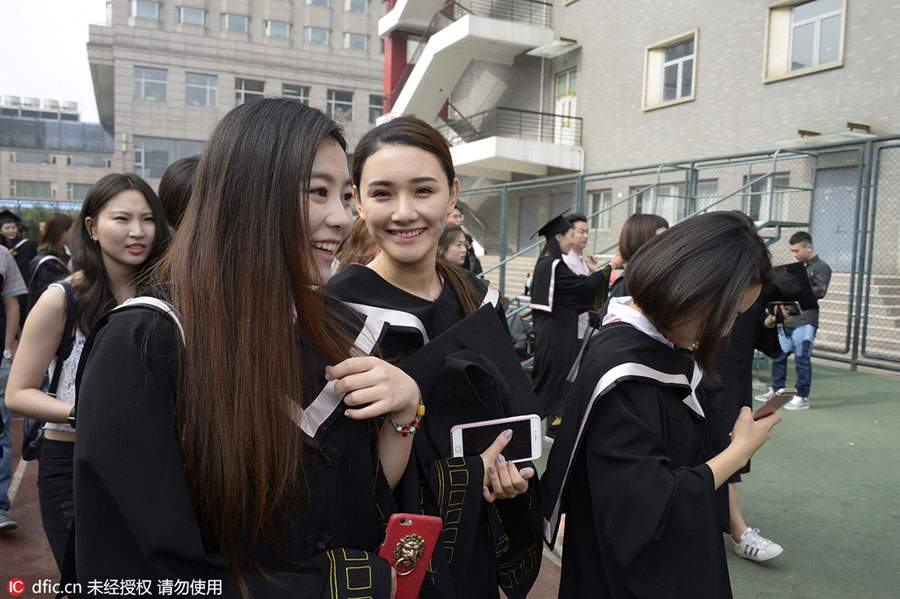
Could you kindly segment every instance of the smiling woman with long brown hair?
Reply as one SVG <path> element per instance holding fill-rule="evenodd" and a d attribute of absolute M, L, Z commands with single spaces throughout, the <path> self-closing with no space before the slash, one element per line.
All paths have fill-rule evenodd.
<path fill-rule="evenodd" d="M 373 357 L 344 358 L 366 349 L 367 335 L 350 329 L 336 306 L 313 288 L 328 276 L 334 246 L 349 230 L 351 192 L 342 136 L 336 124 L 319 111 L 289 100 L 265 99 L 246 103 L 227 114 L 215 128 L 198 165 L 193 193 L 175 239 L 158 274 L 177 319 L 144 305 L 116 310 L 96 332 L 85 357 L 78 406 L 79 445 L 76 452 L 77 573 L 81 580 L 123 578 L 224 580 L 225 596 L 341 598 L 363 594 L 383 599 L 390 596 L 393 571 L 376 553 L 391 506 L 391 492 L 405 469 L 412 441 L 371 419 L 382 414 L 403 422 L 415 418 L 419 397 L 417 385 L 399 369 Z M 247 242 L 254 246 L 253 260 L 246 253 Z"/>

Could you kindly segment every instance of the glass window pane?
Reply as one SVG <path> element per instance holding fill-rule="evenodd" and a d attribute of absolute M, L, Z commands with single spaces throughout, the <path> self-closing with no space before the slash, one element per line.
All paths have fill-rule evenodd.
<path fill-rule="evenodd" d="M 837 61 L 839 57 L 840 34 L 841 24 L 841 15 L 834 16 L 821 20 L 819 56 L 818 64 L 825 64 Z"/>
<path fill-rule="evenodd" d="M 363 13 L 367 13 L 367 4 L 368 0 L 347 0 L 346 5 L 346 9 L 352 12 Z"/>
<path fill-rule="evenodd" d="M 69 199 L 74 199 L 83 200 L 85 197 L 87 192 L 90 188 L 92 184 L 69 183 Z"/>
<path fill-rule="evenodd" d="M 802 4 L 794 7 L 792 12 L 793 16 L 793 21 L 797 22 L 834 11 L 842 9 L 842 0 L 814 0 L 814 1 Z"/>
<path fill-rule="evenodd" d="M 329 5 L 329 0 L 307 0 L 305 4 L 311 5 L 328 7 Z"/>
<path fill-rule="evenodd" d="M 566 95 L 567 87 L 567 80 L 568 74 L 564 73 L 557 76 L 557 89 L 556 93 L 557 97 L 561 97 Z"/>
<path fill-rule="evenodd" d="M 685 42 L 669 47 L 665 49 L 664 61 L 667 62 L 693 54 L 693 39 L 692 39 Z"/>
<path fill-rule="evenodd" d="M 329 43 L 329 37 L 330 31 L 326 29 L 314 27 L 305 27 L 306 35 L 306 41 L 310 43 L 328 45 Z"/>
<path fill-rule="evenodd" d="M 289 23 L 278 21 L 267 21 L 267 35 L 270 37 L 288 39 L 289 37 Z"/>
<path fill-rule="evenodd" d="M 676 64 L 665 67 L 664 72 L 663 97 L 662 101 L 667 101 L 677 99 L 677 84 L 678 64 Z"/>
<path fill-rule="evenodd" d="M 145 19 L 158 20 L 158 3 L 144 0 L 136 0 L 132 2 L 132 16 Z"/>
<path fill-rule="evenodd" d="M 193 106 L 206 106 L 207 93 L 205 88 L 193 87 L 186 87 L 186 104 Z"/>
<path fill-rule="evenodd" d="M 688 97 L 692 95 L 693 59 L 687 59 L 682 64 L 682 85 L 681 92 L 679 97 Z"/>
<path fill-rule="evenodd" d="M 814 49 L 815 21 L 801 26 L 793 28 L 793 35 L 791 53 L 791 71 L 807 68 L 813 66 Z"/>
<path fill-rule="evenodd" d="M 179 22 L 185 24 L 204 26 L 205 24 L 205 11 L 201 9 L 185 7 L 179 7 Z"/>
<path fill-rule="evenodd" d="M 569 72 L 569 95 L 576 95 L 577 79 L 577 72 L 578 71 L 574 70 Z"/>

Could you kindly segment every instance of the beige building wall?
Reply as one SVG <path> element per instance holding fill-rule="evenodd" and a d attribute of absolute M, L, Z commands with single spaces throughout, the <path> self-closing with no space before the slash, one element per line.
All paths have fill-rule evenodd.
<path fill-rule="evenodd" d="M 345 10 L 349 0 L 330 0 L 328 7 L 287 0 L 160 0 L 158 21 L 133 16 L 129 0 L 112 0 L 106 26 L 91 26 L 88 48 L 101 122 L 113 128 L 115 141 L 114 170 L 135 170 L 135 136 L 199 142 L 186 147 L 196 149 L 208 136 L 220 117 L 236 105 L 236 79 L 263 81 L 265 96 L 282 96 L 284 83 L 309 87 L 309 105 L 328 111 L 328 90 L 352 92 L 352 120 L 339 120 L 344 127 L 351 149 L 369 127 L 370 95 L 382 96 L 383 59 L 376 25 L 382 6 L 373 0 L 368 0 L 366 14 Z M 166 71 L 166 100 L 162 102 L 135 98 L 135 66 Z M 191 106 L 186 102 L 186 73 L 216 76 L 215 106 Z M 222 29 L 223 14 L 247 16 L 250 22 L 247 34 Z M 205 10 L 205 26 L 179 23 L 179 6 Z M 316 27 L 330 31 L 329 45 L 308 43 L 305 34 L 305 27 Z M 289 39 L 266 36 L 267 20 L 290 23 Z M 349 33 L 366 36 L 367 50 L 344 48 L 344 36 Z M 155 188 L 159 178 L 148 172 L 143 174 Z M 168 162 L 183 156 L 174 154 Z"/>

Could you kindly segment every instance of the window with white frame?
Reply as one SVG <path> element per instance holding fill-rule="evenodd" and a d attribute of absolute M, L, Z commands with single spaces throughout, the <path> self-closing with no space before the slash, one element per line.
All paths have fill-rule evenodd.
<path fill-rule="evenodd" d="M 13 197 L 51 199 L 56 199 L 56 184 L 48 181 L 10 180 L 10 195 Z"/>
<path fill-rule="evenodd" d="M 693 32 L 668 40 L 647 48 L 646 53 L 643 109 L 648 110 L 676 103 L 693 100 L 695 95 L 698 31 Z"/>
<path fill-rule="evenodd" d="M 272 38 L 290 39 L 290 34 L 291 24 L 283 21 L 269 20 L 265 20 L 265 36 Z"/>
<path fill-rule="evenodd" d="M 75 200 L 83 200 L 91 186 L 91 184 L 74 183 L 68 183 L 68 191 L 67 195 L 68 199 Z"/>
<path fill-rule="evenodd" d="M 306 105 L 309 105 L 309 101 L 310 87 L 301 85 L 284 83 L 282 86 L 282 96 L 296 100 Z"/>
<path fill-rule="evenodd" d="M 586 209 L 590 229 L 595 231 L 600 230 L 609 230 L 611 220 L 612 190 L 608 189 L 592 191 L 588 193 L 587 211 Z"/>
<path fill-rule="evenodd" d="M 206 24 L 206 11 L 202 9 L 189 7 L 179 6 L 177 9 L 177 15 L 178 23 L 204 27 Z"/>
<path fill-rule="evenodd" d="M 56 157 L 52 153 L 44 152 L 14 151 L 10 151 L 10 162 L 16 163 L 39 164 L 49 165 L 56 164 Z"/>
<path fill-rule="evenodd" d="M 369 124 L 375 124 L 378 118 L 383 115 L 383 95 L 371 94 L 369 96 Z"/>
<path fill-rule="evenodd" d="M 216 106 L 216 92 L 217 76 L 204 74 L 192 73 L 187 72 L 186 75 L 186 105 L 208 107 Z"/>
<path fill-rule="evenodd" d="M 247 33 L 249 29 L 249 19 L 247 16 L 228 13 L 221 14 L 221 30 L 231 31 L 239 33 Z"/>
<path fill-rule="evenodd" d="M 688 204 L 685 194 L 685 183 L 663 183 L 658 185 L 650 186 L 646 185 L 631 187 L 628 195 L 632 195 L 631 214 L 656 214 L 663 217 L 671 224 L 678 222 L 685 214 Z"/>
<path fill-rule="evenodd" d="M 134 99 L 141 100 L 159 102 L 165 102 L 167 89 L 167 71 L 162 69 L 134 66 Z"/>
<path fill-rule="evenodd" d="M 330 45 L 330 30 L 317 27 L 304 27 L 304 37 L 306 42 L 313 44 Z"/>
<path fill-rule="evenodd" d="M 345 4 L 344 7 L 345 11 L 366 14 L 368 11 L 368 0 L 345 0 Z"/>
<path fill-rule="evenodd" d="M 256 97 L 262 97 L 264 93 L 264 82 L 253 80 L 240 78 L 236 78 L 235 83 L 235 95 L 236 105 L 240 105 L 249 99 Z"/>
<path fill-rule="evenodd" d="M 365 34 L 349 33 L 344 33 L 343 42 L 343 47 L 346 49 L 366 51 L 368 38 Z"/>
<path fill-rule="evenodd" d="M 766 82 L 842 66 L 843 46 L 846 15 L 846 0 L 788 0 L 768 6 L 764 71 L 764 78 Z"/>
<path fill-rule="evenodd" d="M 353 91 L 330 90 L 330 88 L 327 92 L 327 115 L 333 119 L 345 121 L 352 121 L 353 115 Z"/>
<path fill-rule="evenodd" d="M 329 7 L 330 3 L 330 0 L 306 0 L 305 4 L 316 6 Z"/>
<path fill-rule="evenodd" d="M 159 3 L 154 1 L 142 0 L 131 0 L 130 5 L 130 16 L 150 20 L 159 21 Z"/>
<path fill-rule="evenodd" d="M 839 59 L 841 32 L 842 0 L 814 0 L 814 1 L 798 5 L 792 7 L 791 47 L 791 72 L 834 62 Z"/>
<path fill-rule="evenodd" d="M 755 221 L 769 220 L 774 208 L 772 199 L 776 204 L 784 192 L 778 190 L 788 187 L 790 182 L 789 173 L 777 173 L 773 176 L 764 176 L 765 172 L 758 175 L 743 176 L 743 185 L 751 184 L 749 189 L 745 190 L 743 196 L 743 211 Z"/>

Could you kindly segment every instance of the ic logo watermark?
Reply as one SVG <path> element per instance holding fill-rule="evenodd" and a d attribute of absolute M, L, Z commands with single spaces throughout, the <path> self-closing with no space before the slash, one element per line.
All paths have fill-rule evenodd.
<path fill-rule="evenodd" d="M 23 594 L 25 590 L 25 584 L 23 580 L 18 578 L 13 578 L 8 581 L 7 587 L 8 591 L 11 595 L 16 596 Z"/>

